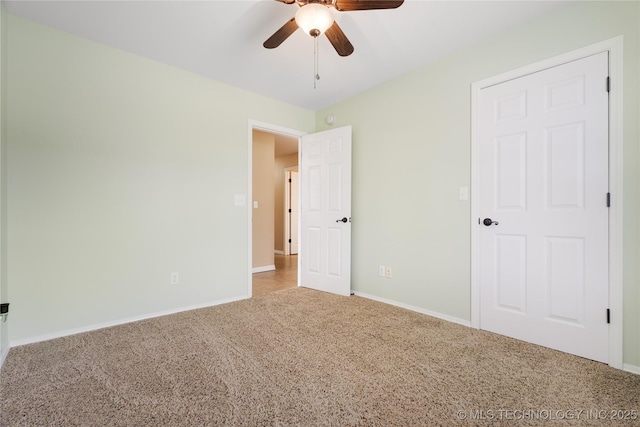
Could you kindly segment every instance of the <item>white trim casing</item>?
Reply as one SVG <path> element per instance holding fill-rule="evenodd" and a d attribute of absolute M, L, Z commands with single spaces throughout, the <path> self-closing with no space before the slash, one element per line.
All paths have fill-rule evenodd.
<path fill-rule="evenodd" d="M 9 344 L 0 355 L 0 369 L 2 367 L 11 347 L 11 345 Z"/>
<path fill-rule="evenodd" d="M 468 327 L 472 327 L 469 321 L 455 317 L 436 312 L 419 307 L 414 306 L 383 298 L 365 293 L 359 292 L 353 292 L 353 295 L 361 297 L 380 302 L 412 311 L 420 313 L 426 315 L 457 324 Z"/>
<path fill-rule="evenodd" d="M 252 268 L 252 273 L 258 273 L 272 271 L 276 270 L 276 269 L 275 265 L 271 264 L 273 265 L 268 265 L 256 267 Z"/>
<path fill-rule="evenodd" d="M 623 364 L 623 369 L 624 371 L 639 375 L 640 375 L 640 366 L 636 366 L 628 364 Z"/>
<path fill-rule="evenodd" d="M 188 306 L 137 316 L 96 324 L 60 331 L 54 333 L 13 341 L 10 342 L 10 348 L 49 340 L 83 333 L 134 322 L 178 313 L 198 309 L 206 308 L 246 299 L 248 298 L 245 296 L 218 300 L 207 303 Z"/>
<path fill-rule="evenodd" d="M 478 125 L 478 105 L 481 89 L 603 52 L 609 52 L 609 75 L 611 83 L 609 97 L 609 189 L 611 196 L 611 206 L 609 212 L 609 306 L 611 314 L 611 321 L 609 329 L 609 365 L 618 369 L 623 369 L 623 250 L 622 246 L 623 226 L 623 136 L 623 35 L 589 46 L 474 83 L 471 88 L 471 133 L 471 241 L 471 327 L 480 328 L 480 319 L 479 252 L 478 248 L 479 236 L 477 220 L 480 216 L 478 194 L 478 143 L 477 139 Z"/>

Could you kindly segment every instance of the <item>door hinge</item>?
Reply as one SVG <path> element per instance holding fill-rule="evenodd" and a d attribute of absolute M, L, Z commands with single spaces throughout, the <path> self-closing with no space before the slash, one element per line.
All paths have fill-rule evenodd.
<path fill-rule="evenodd" d="M 610 309 L 608 309 L 607 308 L 606 313 L 607 324 L 610 324 Z"/>
<path fill-rule="evenodd" d="M 291 184 L 292 180 L 291 177 L 290 179 L 289 177 L 288 182 L 290 182 Z"/>
<path fill-rule="evenodd" d="M 607 92 L 610 92 L 610 87 L 611 89 L 610 82 L 610 77 L 608 76 L 606 80 L 606 88 Z"/>
<path fill-rule="evenodd" d="M 607 193 L 606 198 L 606 206 L 609 207 L 611 206 L 611 197 L 610 193 Z"/>
<path fill-rule="evenodd" d="M 289 238 L 288 243 L 292 243 L 292 239 L 290 239 Z"/>
<path fill-rule="evenodd" d="M 288 212 L 291 213 L 292 213 L 292 209 L 288 209 Z"/>

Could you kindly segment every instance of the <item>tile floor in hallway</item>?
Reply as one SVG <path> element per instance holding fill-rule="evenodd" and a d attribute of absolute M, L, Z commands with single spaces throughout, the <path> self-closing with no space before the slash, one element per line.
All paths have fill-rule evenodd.
<path fill-rule="evenodd" d="M 272 271 L 257 273 L 253 273 L 252 295 L 257 296 L 284 289 L 297 287 L 297 271 L 298 255 L 287 256 L 275 254 L 275 262 L 276 270 Z"/>

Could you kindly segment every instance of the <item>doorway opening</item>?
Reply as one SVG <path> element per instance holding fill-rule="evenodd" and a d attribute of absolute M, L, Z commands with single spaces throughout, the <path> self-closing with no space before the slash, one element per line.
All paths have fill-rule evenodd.
<path fill-rule="evenodd" d="M 270 125 L 251 122 L 250 126 L 249 147 L 250 173 L 249 210 L 250 252 L 249 296 L 256 296 L 298 286 L 297 223 L 298 201 L 298 189 L 292 187 L 293 181 L 298 175 L 299 138 L 303 133 Z"/>

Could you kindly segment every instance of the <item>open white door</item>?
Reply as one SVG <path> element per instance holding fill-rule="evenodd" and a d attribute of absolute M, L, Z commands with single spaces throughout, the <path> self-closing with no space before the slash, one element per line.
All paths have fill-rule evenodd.
<path fill-rule="evenodd" d="M 301 193 L 300 222 L 300 285 L 306 287 L 347 296 L 351 293 L 351 132 L 351 125 L 301 137 L 300 149 L 300 189 Z"/>

